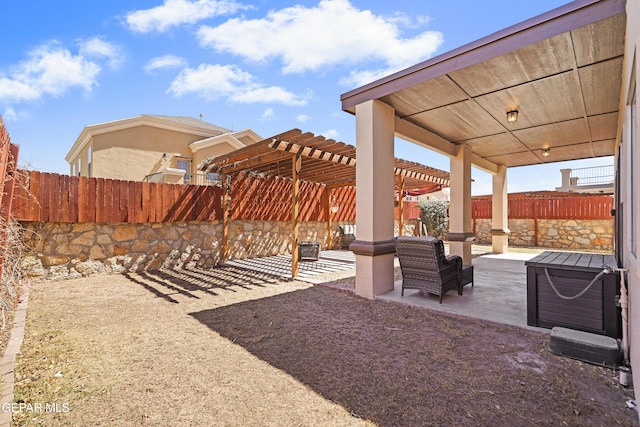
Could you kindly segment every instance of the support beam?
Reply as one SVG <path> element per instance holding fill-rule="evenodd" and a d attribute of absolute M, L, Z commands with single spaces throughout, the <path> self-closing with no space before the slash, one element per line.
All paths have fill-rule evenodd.
<path fill-rule="evenodd" d="M 386 104 L 373 99 L 356 106 L 356 146 L 358 163 L 356 169 L 356 211 L 357 239 L 349 247 L 356 255 L 356 294 L 368 298 L 394 289 L 394 257 L 395 247 L 393 242 L 394 226 L 393 204 L 394 192 L 394 109 Z"/>
<path fill-rule="evenodd" d="M 440 154 L 450 157 L 455 156 L 456 150 L 456 146 L 449 141 L 429 131 L 406 120 L 395 116 L 395 132 L 398 137 L 421 146 L 435 151 Z"/>
<path fill-rule="evenodd" d="M 294 154 L 292 157 L 292 207 L 291 211 L 292 223 L 291 225 L 292 229 L 292 256 L 291 260 L 292 270 L 292 277 L 295 278 L 298 276 L 299 265 L 299 245 L 298 247 L 299 239 L 299 180 L 298 176 L 301 168 L 301 158 L 299 154 Z"/>
<path fill-rule="evenodd" d="M 398 200 L 399 222 L 399 228 L 398 235 L 401 236 L 403 235 L 403 229 L 404 225 L 403 223 L 404 207 L 403 192 L 404 184 L 404 180 L 402 176 L 396 175 L 396 186 L 398 190 Z"/>
<path fill-rule="evenodd" d="M 220 264 L 224 264 L 228 259 L 229 249 L 228 251 L 229 233 L 230 207 L 229 193 L 228 176 L 229 175 L 223 174 L 221 178 L 223 192 L 222 193 L 222 201 L 223 221 L 222 236 L 221 251 Z"/>
<path fill-rule="evenodd" d="M 491 231 L 492 239 L 492 249 L 494 253 L 506 253 L 508 250 L 508 239 L 510 232 L 508 225 L 508 204 L 507 181 L 507 166 L 500 166 L 497 174 L 493 176 L 492 205 L 492 227 Z"/>
<path fill-rule="evenodd" d="M 458 147 L 456 156 L 450 159 L 451 188 L 450 195 L 450 211 L 449 231 L 447 235 L 450 245 L 450 253 L 461 256 L 464 264 L 471 264 L 471 245 L 474 238 L 471 210 L 471 160 L 472 156 L 471 147 L 465 144 Z"/>
<path fill-rule="evenodd" d="M 333 249 L 333 240 L 332 227 L 333 213 L 331 209 L 333 204 L 332 201 L 332 197 L 333 189 L 326 187 L 325 189 L 327 197 L 326 198 L 326 202 L 325 206 L 327 214 L 327 244 L 326 249 Z"/>

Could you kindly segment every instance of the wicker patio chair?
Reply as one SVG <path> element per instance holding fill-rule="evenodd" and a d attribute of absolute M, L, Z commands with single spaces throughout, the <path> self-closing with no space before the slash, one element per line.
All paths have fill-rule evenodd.
<path fill-rule="evenodd" d="M 396 245 L 396 251 L 402 273 L 402 296 L 405 289 L 415 289 L 439 296 L 441 304 L 443 295 L 450 290 L 457 290 L 459 295 L 462 295 L 462 257 L 455 255 L 446 257 L 443 240 L 431 237 L 416 237 L 400 236 L 395 239 Z"/>

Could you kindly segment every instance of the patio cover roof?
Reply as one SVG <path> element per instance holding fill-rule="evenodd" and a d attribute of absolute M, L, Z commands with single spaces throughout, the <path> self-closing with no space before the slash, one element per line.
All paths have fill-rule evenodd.
<path fill-rule="evenodd" d="M 258 174 L 288 178 L 292 178 L 292 155 L 300 154 L 301 165 L 297 178 L 301 180 L 325 184 L 330 187 L 349 186 L 355 185 L 356 147 L 311 133 L 304 133 L 298 129 L 288 131 L 213 159 L 207 159 L 199 169 L 228 175 L 242 171 L 251 171 Z M 432 185 L 433 191 L 449 186 L 449 173 L 444 171 L 401 159 L 395 159 L 395 176 L 404 178 L 403 189 L 422 188 Z"/>
<path fill-rule="evenodd" d="M 495 173 L 499 165 L 511 167 L 613 155 L 617 134 L 626 19 L 625 0 L 578 0 L 349 92 L 341 96 L 343 110 L 354 113 L 357 105 L 375 98 L 395 108 L 397 136 L 450 156 L 455 155 L 457 145 L 468 144 L 471 148 L 473 166 Z M 506 112 L 515 109 L 520 113 L 517 123 L 507 123 Z M 549 157 L 544 157 L 541 151 L 550 148 Z"/>

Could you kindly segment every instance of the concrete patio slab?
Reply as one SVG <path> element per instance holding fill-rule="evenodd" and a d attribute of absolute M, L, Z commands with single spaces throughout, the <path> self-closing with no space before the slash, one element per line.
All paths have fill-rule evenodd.
<path fill-rule="evenodd" d="M 463 295 L 459 296 L 456 292 L 449 292 L 445 294 L 441 305 L 438 297 L 412 290 L 406 290 L 405 295 L 401 296 L 401 281 L 396 281 L 394 290 L 378 296 L 378 299 L 432 309 L 516 326 L 533 330 L 550 331 L 546 329 L 531 327 L 527 325 L 527 299 L 526 268 L 524 262 L 537 254 L 534 253 L 509 253 L 497 255 L 491 254 L 478 257 L 473 260 L 474 270 L 474 286 L 466 285 L 464 289 Z"/>

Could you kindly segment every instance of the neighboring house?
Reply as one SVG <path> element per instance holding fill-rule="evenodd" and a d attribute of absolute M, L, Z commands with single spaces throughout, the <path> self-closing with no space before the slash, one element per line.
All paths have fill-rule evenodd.
<path fill-rule="evenodd" d="M 107 178 L 122 180 L 180 183 L 204 185 L 212 182 L 216 177 L 198 172 L 198 165 L 208 157 L 215 157 L 257 142 L 263 139 L 252 130 L 232 131 L 195 118 L 174 116 L 150 115 L 142 115 L 134 117 L 87 126 L 83 130 L 65 158 L 70 165 L 70 175 L 76 176 Z"/>
<path fill-rule="evenodd" d="M 556 188 L 556 190 L 577 193 L 614 193 L 614 181 L 615 177 L 614 164 L 604 166 L 573 169 L 561 169 L 562 179 L 562 186 Z"/>

